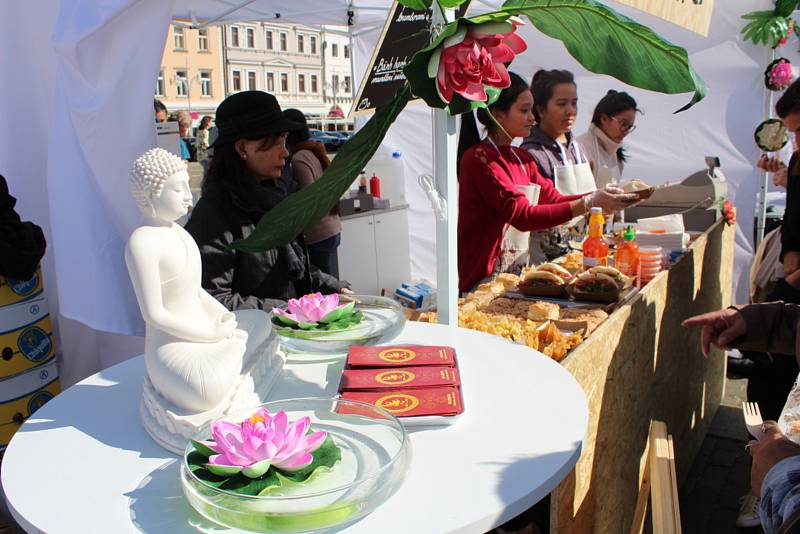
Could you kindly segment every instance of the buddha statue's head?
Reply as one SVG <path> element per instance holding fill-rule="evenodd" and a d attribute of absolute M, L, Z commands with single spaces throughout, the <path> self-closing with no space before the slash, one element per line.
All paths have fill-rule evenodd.
<path fill-rule="evenodd" d="M 191 204 L 192 200 L 186 163 L 182 160 L 164 149 L 158 148 L 152 148 L 136 159 L 130 172 L 130 188 L 133 196 L 144 216 L 166 221 L 173 221 L 186 214 Z"/>

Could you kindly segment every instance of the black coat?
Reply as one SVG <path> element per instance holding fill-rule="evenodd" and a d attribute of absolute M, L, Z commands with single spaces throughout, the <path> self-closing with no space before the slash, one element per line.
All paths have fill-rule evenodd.
<path fill-rule="evenodd" d="M 334 293 L 349 285 L 327 274 L 310 264 L 304 244 L 300 241 L 292 242 L 291 247 L 303 266 L 301 275 L 292 274 L 285 254 L 279 247 L 258 253 L 225 250 L 234 240 L 248 237 L 256 227 L 227 197 L 224 192 L 209 191 L 198 201 L 185 228 L 194 238 L 199 248 L 202 260 L 202 286 L 228 309 L 262 309 L 267 311 L 291 298 L 295 298 L 316 291 L 324 293 Z"/>

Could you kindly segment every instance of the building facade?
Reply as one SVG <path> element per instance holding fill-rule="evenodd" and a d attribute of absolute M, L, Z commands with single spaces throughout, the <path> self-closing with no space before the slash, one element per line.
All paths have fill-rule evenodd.
<path fill-rule="evenodd" d="M 222 57 L 221 28 L 211 27 L 201 30 L 191 29 L 176 25 L 170 25 L 155 89 L 155 98 L 163 102 L 170 113 L 181 110 L 195 112 L 200 116 L 213 113 L 218 105 L 225 97 L 223 78 L 225 72 Z"/>
<path fill-rule="evenodd" d="M 224 27 L 224 61 L 227 67 L 226 90 L 228 94 L 246 90 L 263 90 L 276 95 L 283 109 L 296 108 L 308 116 L 310 126 L 325 129 L 352 129 L 352 121 L 347 121 L 342 118 L 349 110 L 352 99 L 352 78 L 349 41 L 345 28 L 338 29 L 343 35 L 334 35 L 328 29 L 311 27 L 295 24 L 262 22 L 232 24 Z"/>

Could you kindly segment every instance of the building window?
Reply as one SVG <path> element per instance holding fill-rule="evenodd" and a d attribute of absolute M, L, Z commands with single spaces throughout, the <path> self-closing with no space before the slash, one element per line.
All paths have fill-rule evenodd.
<path fill-rule="evenodd" d="M 312 74 L 310 77 L 311 91 L 313 93 L 318 93 L 318 80 L 317 75 Z"/>
<path fill-rule="evenodd" d="M 287 33 L 283 32 L 279 32 L 280 51 L 287 51 Z"/>
<path fill-rule="evenodd" d="M 237 70 L 233 70 L 232 73 L 232 87 L 233 91 L 241 91 L 241 72 Z"/>
<path fill-rule="evenodd" d="M 298 53 L 304 53 L 304 36 L 302 35 L 298 35 L 297 37 L 297 41 Z"/>
<path fill-rule="evenodd" d="M 310 39 L 310 53 L 312 54 L 316 54 L 317 52 L 317 40 L 315 36 L 311 36 Z"/>
<path fill-rule="evenodd" d="M 332 88 L 334 93 L 338 91 L 339 89 L 339 76 L 337 75 L 332 75 L 332 83 L 331 81 Z"/>
<path fill-rule="evenodd" d="M 280 76 L 281 92 L 286 93 L 290 92 L 289 91 L 288 74 L 286 73 L 281 73 Z"/>
<path fill-rule="evenodd" d="M 212 96 L 211 73 L 210 71 L 200 71 L 199 76 L 200 85 L 201 91 L 201 96 L 208 97 Z"/>
<path fill-rule="evenodd" d="M 255 30 L 252 28 L 248 28 L 246 29 L 247 41 L 247 47 L 250 48 L 255 48 L 255 34 L 254 36 Z"/>
<path fill-rule="evenodd" d="M 158 76 L 156 85 L 155 96 L 165 96 L 165 83 L 164 70 L 160 70 Z"/>
<path fill-rule="evenodd" d="M 298 92 L 301 93 L 306 93 L 305 74 L 298 74 Z"/>
<path fill-rule="evenodd" d="M 343 89 L 344 92 L 350 92 L 351 90 L 351 77 L 349 76 L 344 76 L 344 80 Z"/>
<path fill-rule="evenodd" d="M 187 74 L 186 70 L 176 70 L 175 73 L 176 88 L 177 96 L 187 96 L 188 92 L 188 81 Z"/>
<path fill-rule="evenodd" d="M 344 57 L 345 58 L 349 58 L 350 56 L 350 47 L 346 45 L 343 47 Z"/>
<path fill-rule="evenodd" d="M 256 90 L 256 72 L 254 71 L 248 71 L 248 90 Z"/>
<path fill-rule="evenodd" d="M 183 50 L 185 49 L 185 42 L 184 29 L 183 27 L 173 26 L 173 31 L 174 49 Z"/>
<path fill-rule="evenodd" d="M 234 47 L 239 47 L 239 28 L 235 26 L 231 26 L 231 46 Z"/>
<path fill-rule="evenodd" d="M 266 49 L 268 50 L 272 50 L 274 49 L 273 38 L 273 32 L 271 31 L 266 31 L 265 38 L 266 36 Z"/>
<path fill-rule="evenodd" d="M 208 38 L 208 30 L 204 29 L 200 29 L 202 30 L 198 30 L 198 51 L 209 51 Z"/>
<path fill-rule="evenodd" d="M 338 57 L 338 44 L 333 43 L 331 47 L 331 53 L 333 57 Z"/>
<path fill-rule="evenodd" d="M 275 73 L 269 72 L 267 73 L 266 74 L 266 87 L 268 92 L 274 93 L 275 91 L 275 81 L 274 74 Z"/>

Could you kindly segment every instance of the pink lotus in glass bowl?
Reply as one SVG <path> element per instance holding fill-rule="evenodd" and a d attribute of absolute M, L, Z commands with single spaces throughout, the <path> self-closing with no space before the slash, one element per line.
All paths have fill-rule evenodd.
<path fill-rule="evenodd" d="M 206 467 L 214 475 L 227 477 L 241 474 L 249 478 L 260 478 L 272 467 L 287 473 L 297 472 L 309 466 L 315 458 L 310 454 L 321 447 L 327 436 L 326 432 L 309 432 L 310 418 L 305 417 L 290 423 L 285 412 L 281 411 L 272 416 L 267 409 L 261 407 L 252 416 L 237 424 L 226 421 L 216 421 L 211 424 L 212 441 L 196 442 L 194 447 L 202 454 L 210 453 Z"/>
<path fill-rule="evenodd" d="M 361 318 L 354 310 L 355 302 L 353 301 L 340 305 L 339 294 L 324 295 L 319 292 L 303 296 L 299 299 L 289 299 L 286 310 L 279 308 L 273 308 L 273 317 L 284 325 L 305 330 L 321 329 L 335 329 L 347 327 L 360 322 Z"/>

